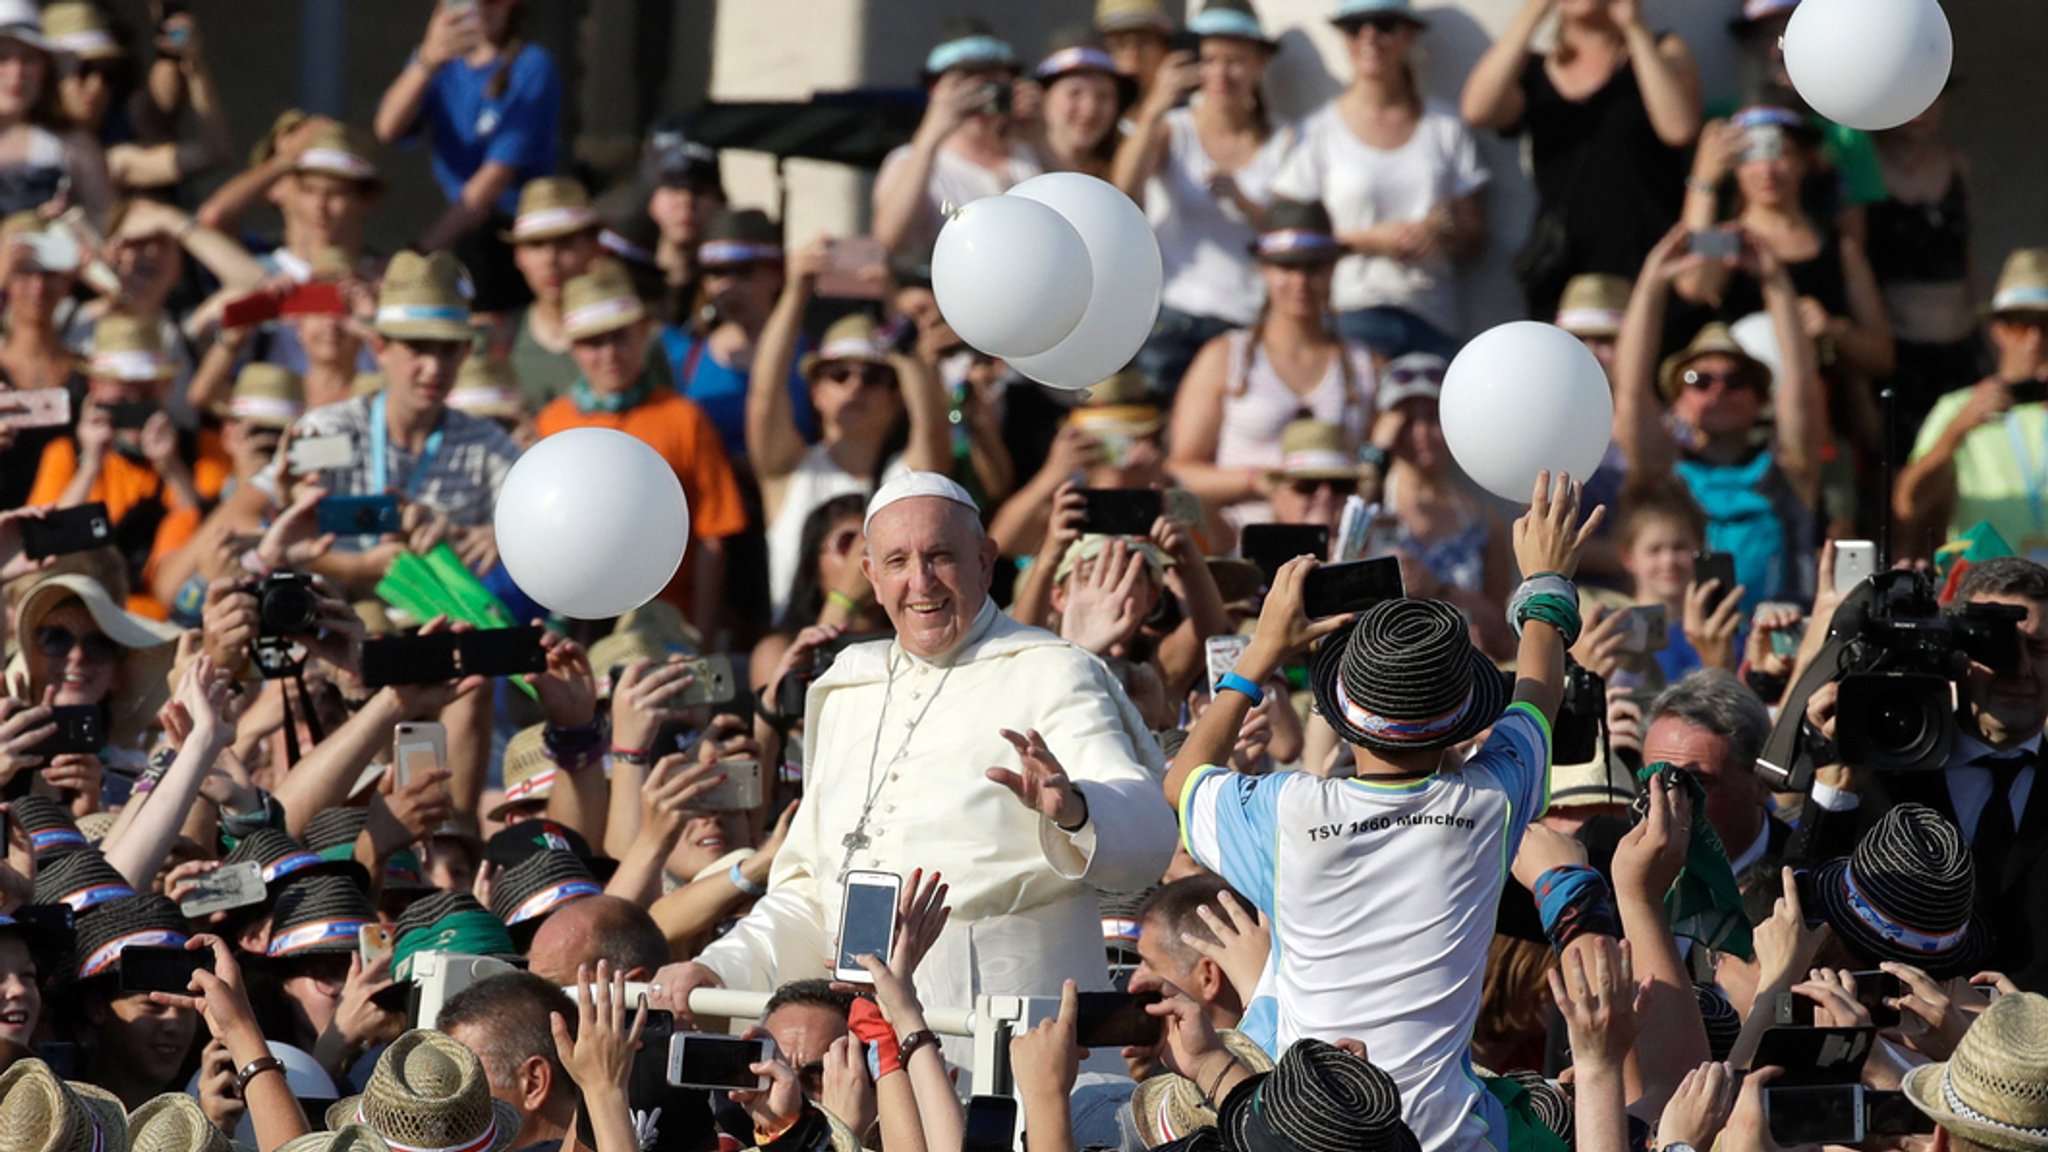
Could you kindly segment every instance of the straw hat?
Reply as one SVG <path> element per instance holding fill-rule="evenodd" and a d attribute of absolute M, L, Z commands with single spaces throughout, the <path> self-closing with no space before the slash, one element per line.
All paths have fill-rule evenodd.
<path fill-rule="evenodd" d="M 380 1057 L 361 1095 L 340 1100 L 327 1111 L 328 1127 L 334 1131 L 356 1123 L 365 1124 L 386 1140 L 410 1148 L 462 1149 L 466 1152 L 501 1152 L 517 1138 L 522 1122 L 514 1106 L 494 1099 L 478 1055 L 440 1032 L 418 1029 L 402 1034 Z"/>
<path fill-rule="evenodd" d="M 1163 36 L 1171 36 L 1175 25 L 1158 0 L 1097 0 L 1095 11 L 1095 28 L 1101 34 L 1137 30 L 1153 31 Z"/>
<path fill-rule="evenodd" d="M 860 362 L 889 367 L 888 353 L 879 340 L 874 319 L 864 313 L 851 313 L 832 323 L 825 331 L 817 350 L 806 354 L 799 365 L 805 377 L 814 380 L 819 369 L 826 364 L 844 362 Z"/>
<path fill-rule="evenodd" d="M 2037 315 L 2048 312 L 2048 248 L 2024 248 L 2013 251 L 2005 262 L 1987 311 L 1994 317 L 2022 314 Z"/>
<path fill-rule="evenodd" d="M 1667 403 L 1675 400 L 1682 388 L 1681 377 L 1686 368 L 1702 357 L 1714 354 L 1724 355 L 1737 359 L 1740 371 L 1753 376 L 1756 391 L 1767 395 L 1772 377 L 1771 370 L 1744 349 L 1734 336 L 1728 325 L 1718 322 L 1705 324 L 1685 348 L 1667 357 L 1662 364 L 1659 377 L 1660 388 Z"/>
<path fill-rule="evenodd" d="M 129 1152 L 232 1152 L 232 1146 L 226 1135 L 209 1120 L 194 1098 L 183 1093 L 165 1093 L 147 1101 L 128 1116 Z"/>
<path fill-rule="evenodd" d="M 537 724 L 519 731 L 507 741 L 502 760 L 504 792 L 501 802 L 487 813 L 487 819 L 503 824 L 513 807 L 545 803 L 557 781 L 557 766 L 547 753 L 543 736 L 546 724 Z"/>
<path fill-rule="evenodd" d="M 66 1 L 52 4 L 43 11 L 41 25 L 44 34 L 55 49 L 83 61 L 90 62 L 125 59 L 125 54 L 112 32 L 112 27 L 96 3 Z"/>
<path fill-rule="evenodd" d="M 47 859 L 39 859 L 33 890 L 34 904 L 64 904 L 80 914 L 112 900 L 135 896 L 135 891 L 123 875 L 110 864 L 99 850 L 90 846 L 71 850 Z"/>
<path fill-rule="evenodd" d="M 1604 738 L 1598 742 L 1594 759 L 1574 764 L 1554 764 L 1551 771 L 1550 807 L 1554 809 L 1608 805 L 1628 805 L 1636 799 L 1635 779 L 1627 767 L 1609 755 Z"/>
<path fill-rule="evenodd" d="M 374 140 L 368 132 L 353 126 L 330 121 L 314 132 L 307 146 L 294 164 L 293 172 L 330 175 L 381 188 L 383 180 L 374 160 L 377 152 Z"/>
<path fill-rule="evenodd" d="M 1200 1086 L 1177 1074 L 1166 1073 L 1151 1077 L 1139 1084 L 1130 1099 L 1133 1122 L 1146 1147 L 1153 1148 L 1187 1137 L 1197 1129 L 1217 1126 L 1217 1111 L 1204 1098 Z M 1224 1046 L 1238 1061 L 1255 1074 L 1270 1073 L 1276 1066 L 1271 1056 L 1238 1030 L 1231 1029 L 1219 1034 Z"/>
<path fill-rule="evenodd" d="M 330 1131 L 310 1132 L 290 1140 L 279 1146 L 276 1152 L 394 1152 L 391 1146 L 369 1126 L 351 1123 Z"/>
<path fill-rule="evenodd" d="M 672 653 L 694 654 L 702 648 L 702 637 L 674 604 L 664 600 L 655 599 L 618 617 L 614 626 L 615 632 L 629 630 L 643 633 Z"/>
<path fill-rule="evenodd" d="M 1327 479 L 1357 482 L 1360 470 L 1356 455 L 1347 449 L 1349 437 L 1343 427 L 1308 418 L 1293 420 L 1283 428 L 1281 439 L 1282 458 L 1278 467 L 1269 471 L 1269 476 L 1280 482 L 1296 480 Z"/>
<path fill-rule="evenodd" d="M 2038 1152 L 2048 1148 L 2048 996 L 2025 992 L 2001 997 L 1971 1024 L 1948 1061 L 1922 1065 L 1907 1072 L 1901 1085 L 1908 1099 L 1942 1128 L 1977 1145 L 2005 1152 Z"/>
<path fill-rule="evenodd" d="M 587 190 L 581 182 L 571 177 L 549 176 L 529 180 L 521 190 L 512 227 L 501 235 L 502 239 L 513 244 L 539 243 L 595 230 L 601 225 Z"/>
<path fill-rule="evenodd" d="M 1115 536 L 1098 533 L 1085 533 L 1067 547 L 1055 571 L 1055 583 L 1063 583 L 1080 563 L 1094 560 L 1101 555 L 1113 540 L 1121 539 L 1130 550 L 1142 556 L 1155 585 L 1163 584 L 1166 569 L 1175 566 L 1175 561 L 1155 543 L 1148 539 L 1128 536 Z"/>
<path fill-rule="evenodd" d="M 357 885 L 339 876 L 326 875 L 292 880 L 277 897 L 264 958 L 275 961 L 325 955 L 352 955 L 357 953 L 360 929 L 377 921 L 377 911 Z"/>
<path fill-rule="evenodd" d="M 305 412 L 302 381 L 299 375 L 278 365 L 255 361 L 243 367 L 237 375 L 233 391 L 223 414 L 227 418 L 265 427 L 288 428 Z"/>
<path fill-rule="evenodd" d="M 114 976 L 122 951 L 131 946 L 181 947 L 188 941 L 188 926 L 175 903 L 165 896 L 149 893 L 114 898 L 96 906 L 90 915 L 77 917 L 73 958 L 64 971 L 79 980 Z"/>
<path fill-rule="evenodd" d="M 104 810 L 86 814 L 78 820 L 78 827 L 80 832 L 91 846 L 100 847 L 118 817 L 118 813 Z"/>
<path fill-rule="evenodd" d="M 1090 388 L 1083 405 L 1072 410 L 1067 420 L 1087 430 L 1096 439 L 1120 437 L 1128 440 L 1156 434 L 1164 425 L 1163 415 L 1150 390 L 1147 378 L 1143 371 L 1127 367 Z"/>
<path fill-rule="evenodd" d="M 1632 291 L 1631 282 L 1624 277 L 1602 273 L 1586 273 L 1572 277 L 1567 283 L 1560 299 L 1555 325 L 1581 338 L 1608 338 L 1618 335 Z"/>
<path fill-rule="evenodd" d="M 118 1099 L 96 1085 L 63 1081 L 40 1059 L 24 1057 L 0 1073 L 0 1139 L 5 1139 L 10 1152 L 102 1152 L 128 1148 L 127 1114 Z"/>
<path fill-rule="evenodd" d="M 1278 45 L 1263 29 L 1256 14 L 1247 0 L 1208 0 L 1199 13 L 1189 19 L 1188 30 L 1199 38 L 1227 38 L 1245 41 L 1269 50 L 1275 49 Z"/>
<path fill-rule="evenodd" d="M 480 418 L 517 420 L 527 414 L 516 370 L 509 362 L 480 355 L 465 358 L 448 400 L 448 407 Z"/>
<path fill-rule="evenodd" d="M 81 603 L 103 634 L 125 649 L 109 703 L 111 711 L 110 743 L 124 746 L 136 744 L 153 723 L 156 713 L 168 697 L 167 677 L 175 658 L 175 642 L 181 634 L 179 628 L 129 613 L 117 604 L 99 582 L 85 575 L 66 574 L 47 577 L 32 587 L 20 600 L 15 617 L 15 638 L 33 637 L 47 613 L 69 599 Z M 25 658 L 18 652 L 15 658 L 25 664 Z"/>
<path fill-rule="evenodd" d="M 620 262 L 607 258 L 593 260 L 588 272 L 569 280 L 562 288 L 563 335 L 572 342 L 587 340 L 640 323 L 648 315 L 629 274 Z"/>
<path fill-rule="evenodd" d="M 473 335 L 470 323 L 470 301 L 475 293 L 467 272 L 455 257 L 443 251 L 425 255 L 403 250 L 391 259 L 382 283 L 374 325 L 376 331 L 390 338 L 434 341 L 445 340 L 470 341 Z"/>
<path fill-rule="evenodd" d="M 163 352 L 161 329 L 157 323 L 129 315 L 116 313 L 105 316 L 96 323 L 91 340 L 87 374 L 94 378 L 127 381 L 150 381 L 168 379 L 176 374 L 177 368 Z"/>

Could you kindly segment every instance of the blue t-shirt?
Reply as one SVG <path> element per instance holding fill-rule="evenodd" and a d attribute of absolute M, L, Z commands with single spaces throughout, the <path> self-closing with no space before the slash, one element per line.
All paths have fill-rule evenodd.
<path fill-rule="evenodd" d="M 459 59 L 443 65 L 431 79 L 420 122 L 432 130 L 432 169 L 436 181 L 450 202 L 458 199 L 465 185 L 487 161 L 512 166 L 518 175 L 496 205 L 497 212 L 510 216 L 515 212 L 520 189 L 528 180 L 555 173 L 558 164 L 557 129 L 562 98 L 560 78 L 549 54 L 537 45 L 525 44 L 514 59 L 502 94 L 493 101 L 485 93 L 502 62 L 496 60 L 478 69 Z"/>
<path fill-rule="evenodd" d="M 701 409 L 717 429 L 729 459 L 746 459 L 745 422 L 748 375 L 719 361 L 695 336 L 675 326 L 665 326 L 660 336 L 676 388 Z M 788 389 L 796 427 L 806 443 L 816 443 L 819 438 L 818 420 L 808 392 L 808 383 L 798 366 L 810 344 L 809 336 L 802 338 L 789 376 Z"/>

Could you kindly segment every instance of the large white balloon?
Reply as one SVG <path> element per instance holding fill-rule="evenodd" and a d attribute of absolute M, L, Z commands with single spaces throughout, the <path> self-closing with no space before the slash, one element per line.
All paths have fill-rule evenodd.
<path fill-rule="evenodd" d="M 1501 498 L 1527 503 L 1539 471 L 1564 472 L 1582 483 L 1595 471 L 1610 442 L 1613 417 L 1612 395 L 1601 365 L 1576 337 L 1550 324 L 1520 320 L 1495 327 L 1468 342 L 1447 368 L 1441 396 L 1441 424 L 1453 457 L 1475 481 Z"/>
<path fill-rule="evenodd" d="M 1873 132 L 1896 127 L 1922 114 L 1940 94 L 1951 72 L 1954 38 L 1938 0 L 1804 0 L 1793 11 L 1782 40 L 1785 66 L 1796 90 L 1821 115 L 1847 126 Z"/>
<path fill-rule="evenodd" d="M 503 482 L 495 512 L 496 542 L 508 572 L 526 594 L 554 612 L 580 619 L 608 619 L 647 603 L 664 589 L 681 565 L 691 520 L 684 492 L 674 470 L 654 449 L 634 436 L 610 429 L 586 428 L 566 431 L 545 438 L 519 458 Z"/>
<path fill-rule="evenodd" d="M 931 270 L 934 292 L 942 314 L 958 336 L 983 353 L 1012 360 L 1045 352 L 1069 336 L 1082 319 L 1089 302 L 1093 279 L 1087 247 L 1073 225 L 1047 205 L 1025 198 L 998 196 L 975 200 L 960 208 L 940 231 L 934 250 Z"/>
<path fill-rule="evenodd" d="M 1158 312 L 1163 273 L 1157 240 L 1142 210 L 1127 196 L 1103 180 L 1077 173 L 1052 173 L 1029 179 L 1010 190 L 1009 196 L 1037 200 L 1055 209 L 1075 228 L 1087 248 L 1093 272 L 1093 290 L 1085 313 L 1070 335 L 1053 348 L 1037 355 L 1010 358 L 1011 366 L 1031 378 L 1053 386 L 1074 389 L 1091 387 L 1126 367 L 1150 333 Z"/>

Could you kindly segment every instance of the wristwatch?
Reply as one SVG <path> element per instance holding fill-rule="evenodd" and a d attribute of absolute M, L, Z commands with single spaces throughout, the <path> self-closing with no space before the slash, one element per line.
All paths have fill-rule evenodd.
<path fill-rule="evenodd" d="M 939 1040 L 936 1034 L 928 1028 L 915 1031 L 899 1038 L 898 1057 L 898 1064 L 907 1068 L 912 1055 L 920 1048 L 929 1045 L 937 1045 Z"/>
<path fill-rule="evenodd" d="M 1691 1144 L 1681 1141 L 1675 1141 L 1661 1147 L 1657 1152 L 1698 1152 Z"/>

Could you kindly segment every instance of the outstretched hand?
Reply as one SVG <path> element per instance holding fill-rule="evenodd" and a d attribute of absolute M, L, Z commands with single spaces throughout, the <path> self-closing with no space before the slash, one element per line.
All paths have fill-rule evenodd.
<path fill-rule="evenodd" d="M 1528 511 L 1513 523 L 1513 552 L 1519 568 L 1526 577 L 1551 572 L 1569 578 L 1575 572 L 1581 551 L 1605 519 L 1605 506 L 1595 507 L 1581 524 L 1578 517 L 1583 487 L 1566 474 L 1544 471 L 1537 474 Z"/>
<path fill-rule="evenodd" d="M 1007 788 L 1027 807 L 1065 830 L 1076 831 L 1085 824 L 1088 813 L 1087 802 L 1035 729 L 1024 735 L 1004 728 L 1000 733 L 1016 751 L 1023 763 L 1022 772 L 1000 767 L 988 768 L 986 778 Z"/>

